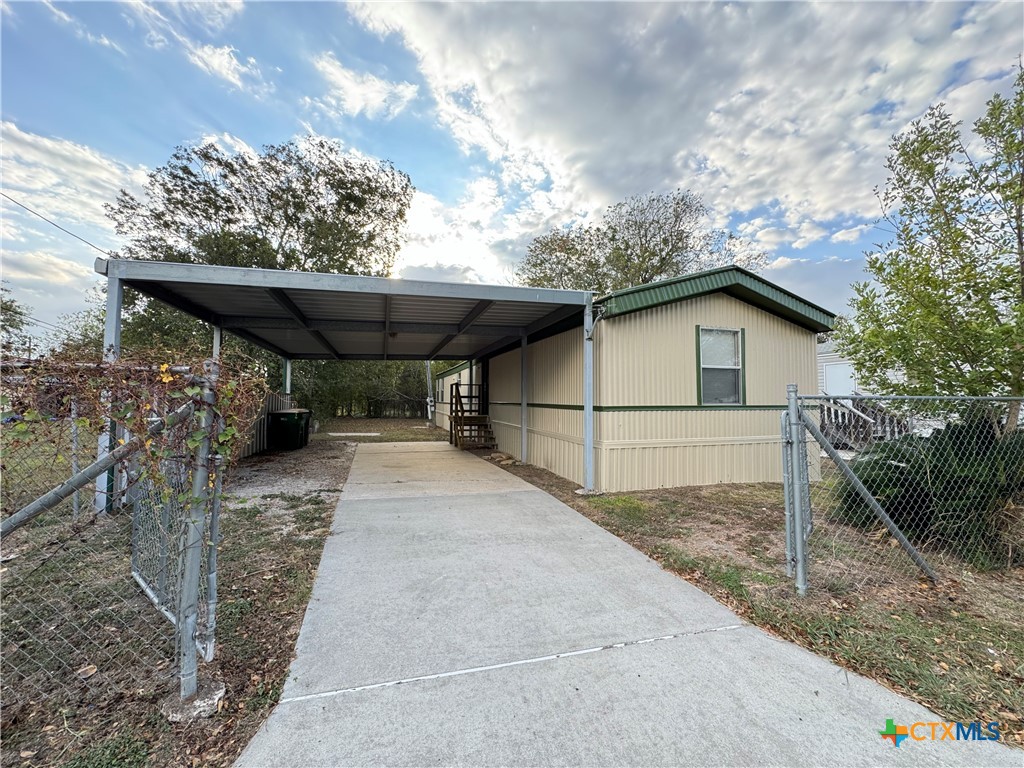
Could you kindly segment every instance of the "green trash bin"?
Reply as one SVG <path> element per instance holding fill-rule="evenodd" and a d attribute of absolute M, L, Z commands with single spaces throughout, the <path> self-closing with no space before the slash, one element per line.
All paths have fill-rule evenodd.
<path fill-rule="evenodd" d="M 296 408 L 285 410 L 269 412 L 268 435 L 268 447 L 272 450 L 296 450 L 306 446 L 309 440 L 309 433 L 311 418 L 311 411 L 307 409 L 300 409 Z"/>

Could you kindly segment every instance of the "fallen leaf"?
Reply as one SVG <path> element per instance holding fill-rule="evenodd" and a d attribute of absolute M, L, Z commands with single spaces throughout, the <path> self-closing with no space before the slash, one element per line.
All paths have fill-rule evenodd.
<path fill-rule="evenodd" d="M 98 669 L 97 669 L 96 665 L 91 664 L 82 668 L 77 671 L 77 675 L 83 680 L 88 679 L 97 673 Z"/>
<path fill-rule="evenodd" d="M 32 757 L 37 753 L 34 751 L 24 750 L 20 752 L 20 758 L 30 758 Z"/>
<path fill-rule="evenodd" d="M 1012 712 L 1004 710 L 999 710 L 998 714 L 1002 720 L 1013 722 L 1017 722 L 1021 720 L 1019 716 Z"/>
<path fill-rule="evenodd" d="M 939 667 L 944 670 L 947 671 L 949 670 L 949 666 L 947 663 L 943 662 L 939 662 Z"/>
<path fill-rule="evenodd" d="M 992 671 L 998 674 L 1002 671 L 1002 667 L 1001 663 L 997 661 L 991 667 Z"/>

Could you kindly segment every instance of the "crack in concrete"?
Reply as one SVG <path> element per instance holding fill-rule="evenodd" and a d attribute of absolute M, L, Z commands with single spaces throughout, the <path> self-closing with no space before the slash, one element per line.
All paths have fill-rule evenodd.
<path fill-rule="evenodd" d="M 561 659 L 634 646 L 710 633 L 729 631 L 740 629 L 748 625 L 742 623 L 635 640 L 626 641 L 588 648 L 488 665 L 472 667 L 445 672 L 423 675 L 402 679 L 314 693 L 280 699 L 278 703 L 280 705 L 337 696 L 349 693 L 380 689 L 410 683 L 434 680 Z"/>

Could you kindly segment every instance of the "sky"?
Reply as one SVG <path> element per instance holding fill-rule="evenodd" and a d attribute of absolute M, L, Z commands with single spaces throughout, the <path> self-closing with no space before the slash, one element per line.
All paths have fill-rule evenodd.
<path fill-rule="evenodd" d="M 335 138 L 352 151 L 390 161 L 409 174 L 416 189 L 394 277 L 508 284 L 532 237 L 575 221 L 593 221 L 605 207 L 632 195 L 686 188 L 700 194 L 713 211 L 714 223 L 751 239 L 769 254 L 766 278 L 833 312 L 845 311 L 852 281 L 864 280 L 864 253 L 887 240 L 874 190 L 886 183 L 885 160 L 890 138 L 940 101 L 969 127 L 995 92 L 1010 93 L 1013 69 L 1024 47 L 1024 3 L 581 3 L 23 2 L 0 0 L 0 49 L 3 193 L 102 249 L 115 252 L 120 244 L 103 209 L 123 189 L 139 193 L 149 171 L 165 163 L 177 145 L 214 141 L 236 152 L 313 133 Z M 2 203 L 2 277 L 15 298 L 31 307 L 40 337 L 67 314 L 83 310 L 99 282 L 92 265 L 99 253 L 5 198 Z"/>

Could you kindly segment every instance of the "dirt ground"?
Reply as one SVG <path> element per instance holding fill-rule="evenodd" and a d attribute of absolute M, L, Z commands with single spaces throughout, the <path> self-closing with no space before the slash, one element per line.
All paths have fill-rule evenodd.
<path fill-rule="evenodd" d="M 118 699 L 40 702 L 17 713 L 13 721 L 3 723 L 2 765 L 136 768 L 146 766 L 228 766 L 235 760 L 269 713 L 280 695 L 335 507 L 356 448 L 353 442 L 324 440 L 294 452 L 265 454 L 242 461 L 228 476 L 222 513 L 216 658 L 212 664 L 200 666 L 201 675 L 224 683 L 227 693 L 214 717 L 173 725 L 158 712 L 161 699 L 172 691 L 170 685 Z"/>

